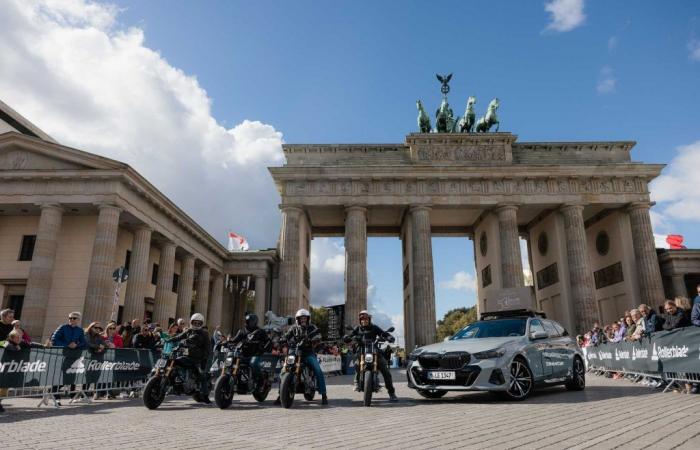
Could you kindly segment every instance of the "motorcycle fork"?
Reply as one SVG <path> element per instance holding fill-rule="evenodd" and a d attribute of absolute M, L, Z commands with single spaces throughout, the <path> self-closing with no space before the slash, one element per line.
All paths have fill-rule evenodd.
<path fill-rule="evenodd" d="M 240 358 L 237 358 L 233 370 L 233 375 L 236 376 L 239 368 Z"/>
<path fill-rule="evenodd" d="M 174 369 L 174 360 L 171 360 L 170 364 L 169 364 L 165 370 L 165 376 L 166 378 L 170 378 L 171 371 Z"/>
<path fill-rule="evenodd" d="M 360 356 L 360 371 L 362 372 L 364 371 L 365 363 L 364 352 L 362 352 Z"/>
<path fill-rule="evenodd" d="M 374 363 L 373 364 L 373 373 L 376 374 L 378 369 L 378 362 L 377 357 L 378 359 L 378 354 L 374 353 L 376 354 L 373 354 Z"/>

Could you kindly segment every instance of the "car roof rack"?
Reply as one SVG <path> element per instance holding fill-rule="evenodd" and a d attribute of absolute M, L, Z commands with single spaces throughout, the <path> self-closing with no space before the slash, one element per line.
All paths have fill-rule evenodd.
<path fill-rule="evenodd" d="M 531 317 L 546 318 L 546 314 L 543 312 L 538 312 L 527 309 L 519 309 L 515 310 L 510 310 L 487 312 L 481 314 L 480 320 L 493 320 L 502 318 L 515 317 Z"/>

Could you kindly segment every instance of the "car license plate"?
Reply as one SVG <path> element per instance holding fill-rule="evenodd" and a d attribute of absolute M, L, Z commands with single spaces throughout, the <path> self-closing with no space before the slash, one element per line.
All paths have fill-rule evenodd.
<path fill-rule="evenodd" d="M 456 376 L 455 372 L 451 371 L 435 371 L 431 372 L 428 372 L 428 379 L 437 380 L 455 380 Z"/>

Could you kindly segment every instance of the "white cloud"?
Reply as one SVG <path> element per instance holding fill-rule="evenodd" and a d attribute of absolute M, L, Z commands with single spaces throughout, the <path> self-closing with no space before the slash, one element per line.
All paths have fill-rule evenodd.
<path fill-rule="evenodd" d="M 0 92 L 3 100 L 63 144 L 129 163 L 222 243 L 229 229 L 245 235 L 253 248 L 275 247 L 279 229 L 278 194 L 265 167 L 283 162 L 281 147 L 282 135 L 271 126 L 257 121 L 246 120 L 230 129 L 224 127 L 211 115 L 211 100 L 196 78 L 169 64 L 161 54 L 146 45 L 144 30 L 118 27 L 118 9 L 114 6 L 82 0 L 55 1 L 11 0 L 3 3 L 0 21 Z"/>
<path fill-rule="evenodd" d="M 699 39 L 692 37 L 688 43 L 689 56 L 691 60 L 700 62 L 700 39 Z"/>
<path fill-rule="evenodd" d="M 547 30 L 552 30 L 560 32 L 565 32 L 573 30 L 584 23 L 586 17 L 583 11 L 584 7 L 584 0 L 552 0 L 544 4 L 544 8 L 551 16 L 551 22 L 547 25 Z"/>
<path fill-rule="evenodd" d="M 616 36 L 611 36 L 608 40 L 607 47 L 608 45 L 608 50 L 612 52 L 612 51 L 616 49 L 619 43 L 619 38 Z"/>
<path fill-rule="evenodd" d="M 477 281 L 474 275 L 468 272 L 464 271 L 457 271 L 452 277 L 449 281 L 444 281 L 440 283 L 440 287 L 447 289 L 463 291 L 470 292 L 476 292 L 477 288 Z"/>
<path fill-rule="evenodd" d="M 614 76 L 612 68 L 606 66 L 601 69 L 596 89 L 599 93 L 603 94 L 613 92 L 616 87 L 617 80 Z"/>
<path fill-rule="evenodd" d="M 677 154 L 666 167 L 663 174 L 653 181 L 650 186 L 652 200 L 658 203 L 656 208 L 663 210 L 655 219 L 653 214 L 651 218 L 659 224 L 666 226 L 666 229 L 656 231 L 674 231 L 669 229 L 667 220 L 677 219 L 682 220 L 700 221 L 700 190 L 689 189 L 689 185 L 697 176 L 697 169 L 700 165 L 700 140 L 687 145 L 677 148 Z"/>

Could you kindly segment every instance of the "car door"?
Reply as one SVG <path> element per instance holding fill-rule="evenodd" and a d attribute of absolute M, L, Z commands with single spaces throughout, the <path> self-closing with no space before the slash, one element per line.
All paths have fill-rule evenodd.
<path fill-rule="evenodd" d="M 527 353 L 528 361 L 536 379 L 548 378 L 552 372 L 551 362 L 547 359 L 548 339 L 543 339 L 533 340 L 531 337 L 534 332 L 546 332 L 540 320 L 538 319 L 533 319 L 530 321 L 528 333 L 529 343 Z"/>
<path fill-rule="evenodd" d="M 542 323 L 549 336 L 549 344 L 546 351 L 548 360 L 552 371 L 552 376 L 555 378 L 565 377 L 571 364 L 569 358 L 567 345 L 570 339 L 561 335 L 559 331 L 555 326 L 553 322 L 549 320 L 542 320 Z"/>

